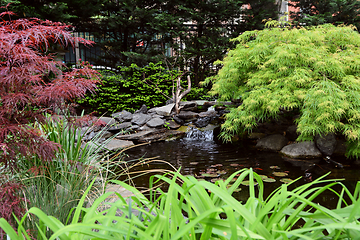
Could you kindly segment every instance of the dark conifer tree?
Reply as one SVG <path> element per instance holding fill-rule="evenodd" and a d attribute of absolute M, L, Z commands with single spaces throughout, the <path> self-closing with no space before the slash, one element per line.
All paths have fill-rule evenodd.
<path fill-rule="evenodd" d="M 331 23 L 337 25 L 342 24 L 351 25 L 349 24 L 356 26 L 359 30 L 360 24 L 360 15 L 359 17 L 360 2 L 356 0 L 324 0 L 318 1 L 301 0 L 289 2 L 289 5 L 300 9 L 300 11 L 290 13 L 292 19 L 294 24 L 303 26 L 318 25 L 326 23 Z"/>

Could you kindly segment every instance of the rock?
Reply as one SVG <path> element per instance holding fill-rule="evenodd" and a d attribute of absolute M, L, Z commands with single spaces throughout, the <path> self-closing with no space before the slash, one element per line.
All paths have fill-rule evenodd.
<path fill-rule="evenodd" d="M 140 113 L 147 114 L 148 110 L 146 105 L 144 103 L 139 110 L 135 111 L 135 115 L 136 113 Z"/>
<path fill-rule="evenodd" d="M 116 132 L 122 130 L 123 130 L 130 127 L 132 124 L 129 122 L 122 122 L 124 123 L 116 124 L 108 129 L 108 131 L 112 131 Z"/>
<path fill-rule="evenodd" d="M 97 134 L 96 132 L 90 131 L 91 132 L 87 132 L 85 136 L 84 134 L 82 140 L 85 141 L 89 141 L 93 139 Z"/>
<path fill-rule="evenodd" d="M 184 123 L 184 120 L 183 120 L 180 118 L 176 116 L 174 116 L 172 117 L 175 122 L 181 125 L 185 124 Z"/>
<path fill-rule="evenodd" d="M 137 141 L 141 138 L 154 132 L 154 130 L 150 130 L 146 131 L 142 131 L 137 133 L 132 134 L 120 135 L 116 137 L 117 139 L 128 140 Z"/>
<path fill-rule="evenodd" d="M 174 103 L 174 101 L 171 97 L 171 99 L 169 99 L 166 101 L 166 105 L 168 105 Z"/>
<path fill-rule="evenodd" d="M 185 133 L 180 131 L 164 129 L 160 129 L 160 130 L 154 132 L 150 134 L 139 139 L 139 142 L 151 142 L 164 141 L 170 138 L 173 139 L 181 137 L 185 135 Z"/>
<path fill-rule="evenodd" d="M 317 149 L 315 143 L 313 142 L 308 141 L 306 142 L 294 143 L 286 146 L 282 148 L 281 153 L 289 157 L 294 158 L 315 158 L 320 157 L 322 156 L 321 152 Z"/>
<path fill-rule="evenodd" d="M 164 116 L 156 114 L 156 111 L 155 113 L 151 113 L 150 116 L 153 118 L 164 118 Z"/>
<path fill-rule="evenodd" d="M 201 128 L 205 127 L 210 123 L 211 119 L 210 117 L 204 117 L 197 119 L 195 123 L 194 123 L 196 127 Z"/>
<path fill-rule="evenodd" d="M 123 110 L 123 111 L 115 113 L 114 112 L 111 116 L 114 118 L 115 118 L 121 122 L 126 121 L 130 121 L 132 119 L 133 115 L 133 114 L 125 110 Z"/>
<path fill-rule="evenodd" d="M 198 116 L 198 113 L 197 113 L 190 111 L 181 111 L 178 115 L 177 113 L 177 117 L 178 117 L 185 120 L 195 118 Z"/>
<path fill-rule="evenodd" d="M 174 120 L 167 120 L 165 123 L 168 128 L 173 129 L 178 129 L 181 125 L 176 123 Z"/>
<path fill-rule="evenodd" d="M 293 125 L 289 126 L 286 130 L 286 137 L 291 141 L 296 141 L 296 140 L 299 135 L 297 132 L 297 127 L 296 125 Z"/>
<path fill-rule="evenodd" d="M 164 126 L 165 122 L 166 121 L 160 118 L 152 118 L 151 120 L 146 123 L 146 125 L 150 127 L 155 128 L 159 127 Z"/>
<path fill-rule="evenodd" d="M 155 112 L 160 115 L 165 116 L 170 116 L 171 112 L 175 105 L 173 102 L 172 104 L 164 105 L 166 106 L 159 107 L 152 109 L 151 109 L 147 112 Z"/>
<path fill-rule="evenodd" d="M 138 130 L 143 131 L 154 131 L 154 129 L 150 127 L 145 124 L 145 125 L 142 126 L 138 128 Z"/>
<path fill-rule="evenodd" d="M 189 126 L 179 126 L 181 127 L 176 130 L 186 133 L 189 131 L 190 131 L 191 127 Z"/>
<path fill-rule="evenodd" d="M 151 118 L 151 116 L 146 114 L 140 113 L 136 113 L 138 114 L 133 114 L 133 118 L 131 119 L 131 123 L 141 126 L 148 122 Z"/>
<path fill-rule="evenodd" d="M 341 156 L 345 155 L 347 149 L 347 145 L 345 140 L 338 140 L 336 147 L 333 153 L 334 154 L 339 155 L 343 155 Z"/>
<path fill-rule="evenodd" d="M 137 125 L 131 125 L 130 127 L 126 128 L 126 131 L 135 131 L 139 129 L 140 129 L 141 126 Z"/>
<path fill-rule="evenodd" d="M 204 128 L 200 128 L 199 130 L 204 131 L 212 131 L 219 127 L 219 125 L 215 125 L 210 123 L 211 124 L 209 124 L 205 127 Z"/>
<path fill-rule="evenodd" d="M 282 135 L 280 134 L 275 134 L 273 135 L 272 135 L 259 139 L 256 145 L 257 148 L 267 149 L 269 150 L 278 151 L 282 149 L 288 142 L 288 139 Z"/>
<path fill-rule="evenodd" d="M 108 131 L 101 131 L 103 132 L 99 132 L 101 138 L 105 138 L 106 139 L 112 137 L 114 134 L 112 132 Z"/>
<path fill-rule="evenodd" d="M 128 203 L 129 201 L 129 197 L 133 196 L 134 195 L 132 192 L 117 184 L 106 183 L 106 188 L 104 192 L 105 193 L 111 192 L 111 193 L 103 202 L 98 205 L 97 210 L 97 211 L 101 212 L 106 210 L 110 208 L 112 203 L 114 203 L 120 199 L 118 195 L 116 194 L 118 194 L 124 198 L 125 198 Z M 89 209 L 98 198 L 97 194 L 89 194 L 88 196 L 89 198 L 86 207 Z M 116 209 L 116 216 L 121 216 L 123 213 L 120 209 Z M 135 209 L 131 211 L 135 214 L 139 211 L 135 211 Z"/>
<path fill-rule="evenodd" d="M 333 153 L 336 147 L 337 143 L 336 137 L 334 133 L 330 133 L 323 136 L 317 135 L 316 134 L 315 141 L 316 145 L 319 150 L 325 155 L 327 156 L 331 156 Z"/>
<path fill-rule="evenodd" d="M 180 109 L 183 111 L 196 111 L 197 109 L 197 103 L 195 102 L 190 101 L 192 102 L 180 102 Z"/>
<path fill-rule="evenodd" d="M 266 134 L 264 133 L 255 132 L 251 132 L 248 136 L 247 138 L 250 139 L 260 139 L 266 137 Z"/>
<path fill-rule="evenodd" d="M 114 118 L 106 117 L 102 117 L 98 118 L 101 119 L 99 120 L 105 122 L 107 126 L 110 126 L 116 123 L 116 120 Z"/>
<path fill-rule="evenodd" d="M 217 112 L 213 110 L 208 111 L 199 113 L 199 115 L 198 115 L 200 118 L 205 117 L 212 117 L 210 118 L 216 117 Z"/>
<path fill-rule="evenodd" d="M 219 111 L 217 112 L 221 111 L 225 111 L 226 110 L 226 106 L 220 105 L 216 105 L 215 107 L 215 111 Z"/>
<path fill-rule="evenodd" d="M 134 144 L 132 141 L 128 141 L 116 139 L 112 139 L 106 144 L 106 148 L 111 151 L 115 151 L 121 149 L 131 146 L 135 145 Z"/>

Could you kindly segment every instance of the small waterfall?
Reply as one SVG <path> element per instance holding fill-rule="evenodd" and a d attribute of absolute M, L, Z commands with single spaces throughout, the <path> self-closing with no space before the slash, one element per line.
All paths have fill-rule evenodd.
<path fill-rule="evenodd" d="M 213 131 L 214 130 L 210 130 L 202 131 L 198 130 L 197 128 L 191 127 L 187 133 L 186 132 L 186 137 L 182 139 L 189 141 L 213 141 L 214 136 Z"/>

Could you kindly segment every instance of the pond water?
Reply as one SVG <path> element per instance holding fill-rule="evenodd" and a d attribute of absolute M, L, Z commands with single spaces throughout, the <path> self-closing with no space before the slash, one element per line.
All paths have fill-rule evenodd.
<path fill-rule="evenodd" d="M 360 166 L 342 156 L 333 156 L 332 160 L 341 164 L 342 167 L 336 164 L 327 162 L 323 159 L 316 159 L 298 160 L 285 158 L 276 152 L 261 151 L 255 148 L 255 142 L 251 141 L 242 141 L 232 144 L 224 144 L 217 140 L 212 131 L 201 131 L 194 129 L 187 133 L 186 137 L 172 141 L 152 143 L 127 150 L 125 160 L 156 157 L 169 163 L 177 169 L 181 167 L 180 172 L 184 175 L 192 175 L 210 181 L 213 179 L 225 178 L 234 172 L 243 168 L 253 168 L 258 174 L 265 175 L 276 180 L 274 183 L 265 182 L 265 195 L 270 193 L 282 184 L 284 178 L 296 179 L 302 177 L 296 184 L 299 185 L 312 180 L 326 173 L 331 172 L 328 178 L 336 179 L 343 178 L 345 183 L 350 189 L 354 188 L 356 182 L 360 180 Z M 143 170 L 159 168 L 166 169 L 171 169 L 171 167 L 163 163 L 155 163 L 142 166 Z M 135 185 L 138 187 L 147 187 L 149 177 L 145 177 L 135 178 Z M 321 201 L 331 201 L 333 196 L 323 196 Z M 287 176 L 281 177 L 274 175 L 274 172 L 280 172 Z M 240 199 L 244 197 L 240 193 L 238 197 Z"/>

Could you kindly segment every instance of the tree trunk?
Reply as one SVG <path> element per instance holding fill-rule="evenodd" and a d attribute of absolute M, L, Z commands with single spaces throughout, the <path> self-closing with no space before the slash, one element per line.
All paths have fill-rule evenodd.
<path fill-rule="evenodd" d="M 187 76 L 187 82 L 188 86 L 187 89 L 182 92 L 181 92 L 183 89 L 180 84 L 181 77 L 178 78 L 176 83 L 177 85 L 175 94 L 174 98 L 175 106 L 175 112 L 178 114 L 180 111 L 180 107 L 179 105 L 182 98 L 191 91 L 191 80 L 190 76 Z"/>

